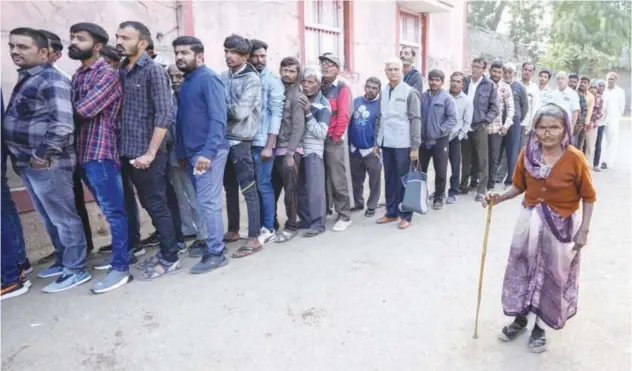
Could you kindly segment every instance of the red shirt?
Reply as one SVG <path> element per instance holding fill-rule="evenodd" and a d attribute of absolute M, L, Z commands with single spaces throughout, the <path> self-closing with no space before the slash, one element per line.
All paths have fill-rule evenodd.
<path fill-rule="evenodd" d="M 350 88 L 342 81 L 338 78 L 329 86 L 323 86 L 321 89 L 323 94 L 329 101 L 331 108 L 331 117 L 327 134 L 336 142 L 340 141 L 346 130 L 350 120 L 350 114 L 352 102 L 352 96 Z"/>

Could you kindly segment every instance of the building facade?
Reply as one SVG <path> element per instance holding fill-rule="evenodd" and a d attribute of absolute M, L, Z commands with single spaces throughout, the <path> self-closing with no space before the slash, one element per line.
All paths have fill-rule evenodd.
<path fill-rule="evenodd" d="M 194 35 L 204 41 L 206 64 L 216 71 L 225 70 L 225 66 L 222 43 L 225 37 L 234 32 L 248 38 L 261 39 L 269 44 L 268 67 L 276 73 L 281 59 L 287 56 L 297 57 L 304 65 L 317 64 L 319 55 L 325 52 L 334 52 L 339 54 L 344 63 L 343 75 L 351 84 L 354 95 L 363 95 L 363 83 L 369 76 L 375 76 L 386 82 L 383 61 L 397 55 L 402 46 L 412 46 L 417 52 L 417 67 L 425 76 L 430 69 L 441 68 L 447 75 L 463 68 L 466 51 L 466 2 L 453 0 L 399 1 L 353 1 L 331 0 L 277 1 L 90 1 L 1 1 L 2 43 L 6 48 L 10 29 L 24 26 L 49 30 L 59 35 L 65 47 L 63 56 L 56 65 L 71 76 L 79 64 L 67 57 L 68 31 L 72 24 L 82 21 L 98 23 L 110 33 L 110 43 L 114 45 L 114 34 L 119 23 L 129 20 L 138 20 L 150 28 L 158 57 L 169 64 L 173 62 L 172 41 L 179 35 Z M 17 74 L 8 52 L 5 48 L 1 56 L 2 65 L 1 82 L 6 102 L 17 78 Z M 21 187 L 20 179 L 12 173 L 10 180 L 19 209 L 24 212 L 32 210 L 32 205 Z"/>

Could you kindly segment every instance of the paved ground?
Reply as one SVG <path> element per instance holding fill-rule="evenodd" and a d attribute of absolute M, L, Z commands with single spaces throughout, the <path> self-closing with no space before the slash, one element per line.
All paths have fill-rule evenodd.
<path fill-rule="evenodd" d="M 2 302 L 2 370 L 333 370 L 565 370 L 630 370 L 630 264 L 631 260 L 630 121 L 623 122 L 619 168 L 594 175 L 599 198 L 582 264 L 579 313 L 562 332 L 549 331 L 550 350 L 540 356 L 527 353 L 525 336 L 511 345 L 498 342 L 496 333 L 505 322 L 500 305 L 501 283 L 514 221 L 518 213 L 518 201 L 499 206 L 494 211 L 485 279 L 479 340 L 472 339 L 478 271 L 485 212 L 467 196 L 442 211 L 414 219 L 414 226 L 402 232 L 393 225 L 377 226 L 361 215 L 354 216 L 354 224 L 346 233 L 329 232 L 316 239 L 271 245 L 250 259 L 234 260 L 226 267 L 209 275 L 191 276 L 184 268 L 180 274 L 153 283 L 135 282 L 118 291 L 97 297 L 89 293 L 88 285 L 61 294 L 46 295 L 39 292 L 44 283 L 37 279 L 29 295 Z M 192 266 L 193 260 L 187 259 L 184 267 Z"/>

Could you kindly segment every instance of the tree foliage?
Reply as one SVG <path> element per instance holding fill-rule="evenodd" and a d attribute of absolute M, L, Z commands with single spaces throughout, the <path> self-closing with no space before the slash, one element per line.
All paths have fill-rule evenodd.
<path fill-rule="evenodd" d="M 619 59 L 624 52 L 629 52 L 629 44 L 632 27 L 632 19 L 630 15 L 632 8 L 632 1 L 589 1 L 585 2 L 571 1 L 557 1 L 553 3 L 553 20 L 547 54 L 540 60 L 551 67 L 586 74 L 597 74 L 605 70 L 619 65 Z"/>
<path fill-rule="evenodd" d="M 511 17 L 510 26 L 510 37 L 514 44 L 516 49 L 523 44 L 528 50 L 529 56 L 533 58 L 537 57 L 542 51 L 544 47 L 544 41 L 549 31 L 548 27 L 544 26 L 543 21 L 546 9 L 546 3 L 542 2 L 523 0 L 514 0 L 509 3 L 508 8 Z M 518 54 L 516 50 L 515 54 Z"/>
<path fill-rule="evenodd" d="M 496 31 L 501 20 L 503 14 L 509 2 L 505 0 L 484 0 L 480 1 L 468 1 L 468 23 L 474 26 L 482 28 L 491 31 Z"/>

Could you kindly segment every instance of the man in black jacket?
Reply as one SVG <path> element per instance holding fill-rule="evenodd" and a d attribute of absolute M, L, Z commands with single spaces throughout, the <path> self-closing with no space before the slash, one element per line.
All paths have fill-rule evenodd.
<path fill-rule="evenodd" d="M 462 173 L 460 189 L 461 194 L 467 194 L 472 167 L 478 170 L 478 185 L 475 184 L 476 179 L 472 179 L 469 187 L 477 190 L 476 201 L 480 201 L 485 193 L 489 175 L 488 156 L 488 139 L 487 126 L 493 122 L 499 113 L 499 105 L 496 86 L 492 81 L 483 75 L 488 62 L 481 58 L 475 58 L 472 63 L 472 75 L 466 78 L 464 91 L 473 101 L 474 110 L 471 128 L 467 138 L 463 140 L 461 149 L 462 157 Z"/>

